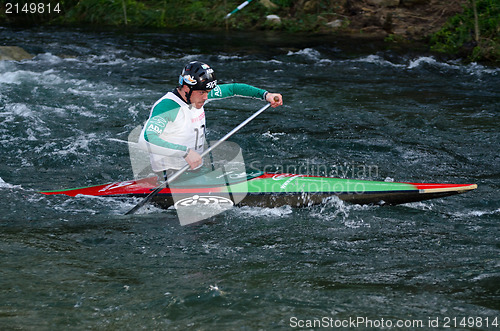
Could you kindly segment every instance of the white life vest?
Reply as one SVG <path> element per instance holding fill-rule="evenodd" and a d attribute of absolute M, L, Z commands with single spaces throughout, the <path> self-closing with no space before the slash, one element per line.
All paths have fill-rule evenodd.
<path fill-rule="evenodd" d="M 164 129 L 159 135 L 159 137 L 169 143 L 184 146 L 201 154 L 204 150 L 205 140 L 205 113 L 203 107 L 199 109 L 190 106 L 172 92 L 169 92 L 153 105 L 150 115 L 151 119 L 155 106 L 165 99 L 169 99 L 175 101 L 179 106 L 179 110 L 173 122 L 169 121 Z M 169 169 L 179 170 L 188 163 L 184 160 L 185 150 L 174 149 L 162 147 L 146 141 L 144 134 L 147 129 L 146 124 L 142 130 L 139 140 L 139 145 L 150 153 L 150 160 L 153 171 L 158 172 Z"/>

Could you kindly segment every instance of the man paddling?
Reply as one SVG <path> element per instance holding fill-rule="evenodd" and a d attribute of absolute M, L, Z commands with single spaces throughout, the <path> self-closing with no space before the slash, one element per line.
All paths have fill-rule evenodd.
<path fill-rule="evenodd" d="M 204 150 L 205 134 L 205 114 L 203 106 L 209 100 L 238 96 L 260 98 L 269 102 L 273 108 L 283 104 L 282 94 L 274 93 L 245 84 L 224 84 L 218 85 L 214 71 L 209 65 L 197 61 L 193 61 L 186 65 L 179 78 L 179 86 L 159 99 L 153 106 L 149 118 L 140 135 L 139 142 L 150 151 L 150 159 L 153 171 L 161 173 L 166 177 L 188 164 L 192 170 L 198 169 L 202 164 L 202 159 L 200 155 Z"/>

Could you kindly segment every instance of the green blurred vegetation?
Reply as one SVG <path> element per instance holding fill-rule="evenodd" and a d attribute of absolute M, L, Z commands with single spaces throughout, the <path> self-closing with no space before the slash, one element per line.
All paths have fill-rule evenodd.
<path fill-rule="evenodd" d="M 193 31 L 198 30 L 229 29 L 234 30 L 280 30 L 290 32 L 325 33 L 342 33 L 342 29 L 349 26 L 351 17 L 345 16 L 346 6 L 354 3 L 363 4 L 366 0 L 255 0 L 242 10 L 226 20 L 225 16 L 245 0 L 68 0 L 39 0 L 45 3 L 60 4 L 61 12 L 36 15 L 23 13 L 5 15 L 5 3 L 0 3 L 0 25 L 9 24 L 35 25 L 40 24 L 66 25 L 75 26 L 81 25 L 184 29 Z M 485 60 L 495 63 L 500 63 L 500 0 L 468 0 L 468 5 L 464 6 L 463 12 L 451 18 L 442 28 L 428 39 L 430 48 L 435 51 L 458 55 L 473 61 Z M 266 21 L 264 17 L 271 14 L 278 14 L 282 20 L 279 24 Z M 327 28 L 326 24 L 340 18 L 343 26 L 336 29 Z M 3 0 L 20 4 L 29 3 L 31 0 Z M 393 36 L 392 42 L 406 42 L 403 37 Z M 477 15 L 474 14 L 475 6 Z"/>
<path fill-rule="evenodd" d="M 87 0 L 40 0 L 41 2 L 61 3 L 62 13 L 48 16 L 32 15 L 12 15 L 6 17 L 4 10 L 0 10 L 0 23 L 51 24 L 114 26 L 131 26 L 155 28 L 180 28 L 203 29 L 222 28 L 241 29 L 277 29 L 289 31 L 316 31 L 323 26 L 327 18 L 334 17 L 342 6 L 343 0 L 315 0 L 311 1 L 297 0 L 269 0 L 265 1 L 255 0 L 242 10 L 225 21 L 225 16 L 245 0 Z M 282 19 L 282 24 L 278 25 L 266 23 L 264 17 L 270 14 L 278 14 Z M 33 0 L 16 0 L 17 4 L 28 3 Z M 5 5 L 0 4 L 0 8 L 5 9 Z"/>
<path fill-rule="evenodd" d="M 201 28 L 206 24 L 214 24 L 223 18 L 224 10 L 219 7 L 218 1 L 181 1 L 163 0 L 149 1 L 127 0 L 80 0 L 62 17 L 56 20 L 55 23 L 74 24 L 78 24 L 87 23 L 101 25 L 127 25 L 144 27 L 165 28 L 188 27 L 197 28 Z"/>
<path fill-rule="evenodd" d="M 469 0 L 469 4 L 464 7 L 463 13 L 455 15 L 449 19 L 442 29 L 432 35 L 430 41 L 432 49 L 439 52 L 458 54 L 462 56 L 466 56 L 472 61 L 486 59 L 498 63 L 500 62 L 500 0 Z"/>

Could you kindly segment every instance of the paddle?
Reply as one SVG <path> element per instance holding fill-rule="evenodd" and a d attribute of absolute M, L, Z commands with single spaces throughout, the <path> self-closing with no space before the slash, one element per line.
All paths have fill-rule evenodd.
<path fill-rule="evenodd" d="M 125 215 L 133 214 L 152 199 L 152 198 L 164 188 L 165 184 L 169 185 L 184 173 L 190 166 L 187 164 L 171 176 L 170 176 L 166 182 L 163 182 L 157 187 L 141 201 L 135 206 L 127 212 L 126 211 Z M 210 147 L 201 154 L 201 158 L 205 156 L 218 146 L 251 121 L 256 117 L 266 110 L 272 104 L 268 103 L 236 127 L 217 142 Z M 278 97 L 275 97 L 275 101 L 279 101 Z"/>

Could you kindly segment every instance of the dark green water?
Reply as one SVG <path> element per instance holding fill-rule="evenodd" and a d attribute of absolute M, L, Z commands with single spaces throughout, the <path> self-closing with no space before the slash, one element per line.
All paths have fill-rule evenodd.
<path fill-rule="evenodd" d="M 275 36 L 252 35 L 236 36 L 149 33 L 123 34 L 52 30 L 12 30 L 0 28 L 0 45 L 19 45 L 38 55 L 30 61 L 0 63 L 0 329 L 73 330 L 77 329 L 136 330 L 251 330 L 296 329 L 317 318 L 331 327 L 354 319 L 361 323 L 345 325 L 345 329 L 390 329 L 430 329 L 436 319 L 440 328 L 456 325 L 459 329 L 500 329 L 500 203 L 497 192 L 500 187 L 500 69 L 477 65 L 443 61 L 426 54 L 378 52 L 368 46 L 355 49 L 325 40 L 282 40 Z M 477 183 L 480 188 L 464 195 L 394 207 L 352 206 L 334 200 L 313 208 L 236 208 L 201 225 L 180 227 L 175 212 L 148 207 L 139 215 L 121 216 L 138 201 L 81 197 L 73 198 L 39 195 L 37 191 L 84 186 L 132 178 L 126 140 L 131 131 L 146 120 L 151 104 L 175 86 L 180 69 L 194 58 L 211 64 L 221 82 L 243 82 L 284 94 L 285 107 L 266 111 L 231 139 L 243 147 L 246 163 L 256 168 L 295 170 L 314 175 L 341 168 L 346 177 L 422 182 Z M 235 98 L 206 105 L 209 139 L 220 138 L 263 105 L 259 100 Z M 376 172 L 358 172 L 368 166 Z"/>

